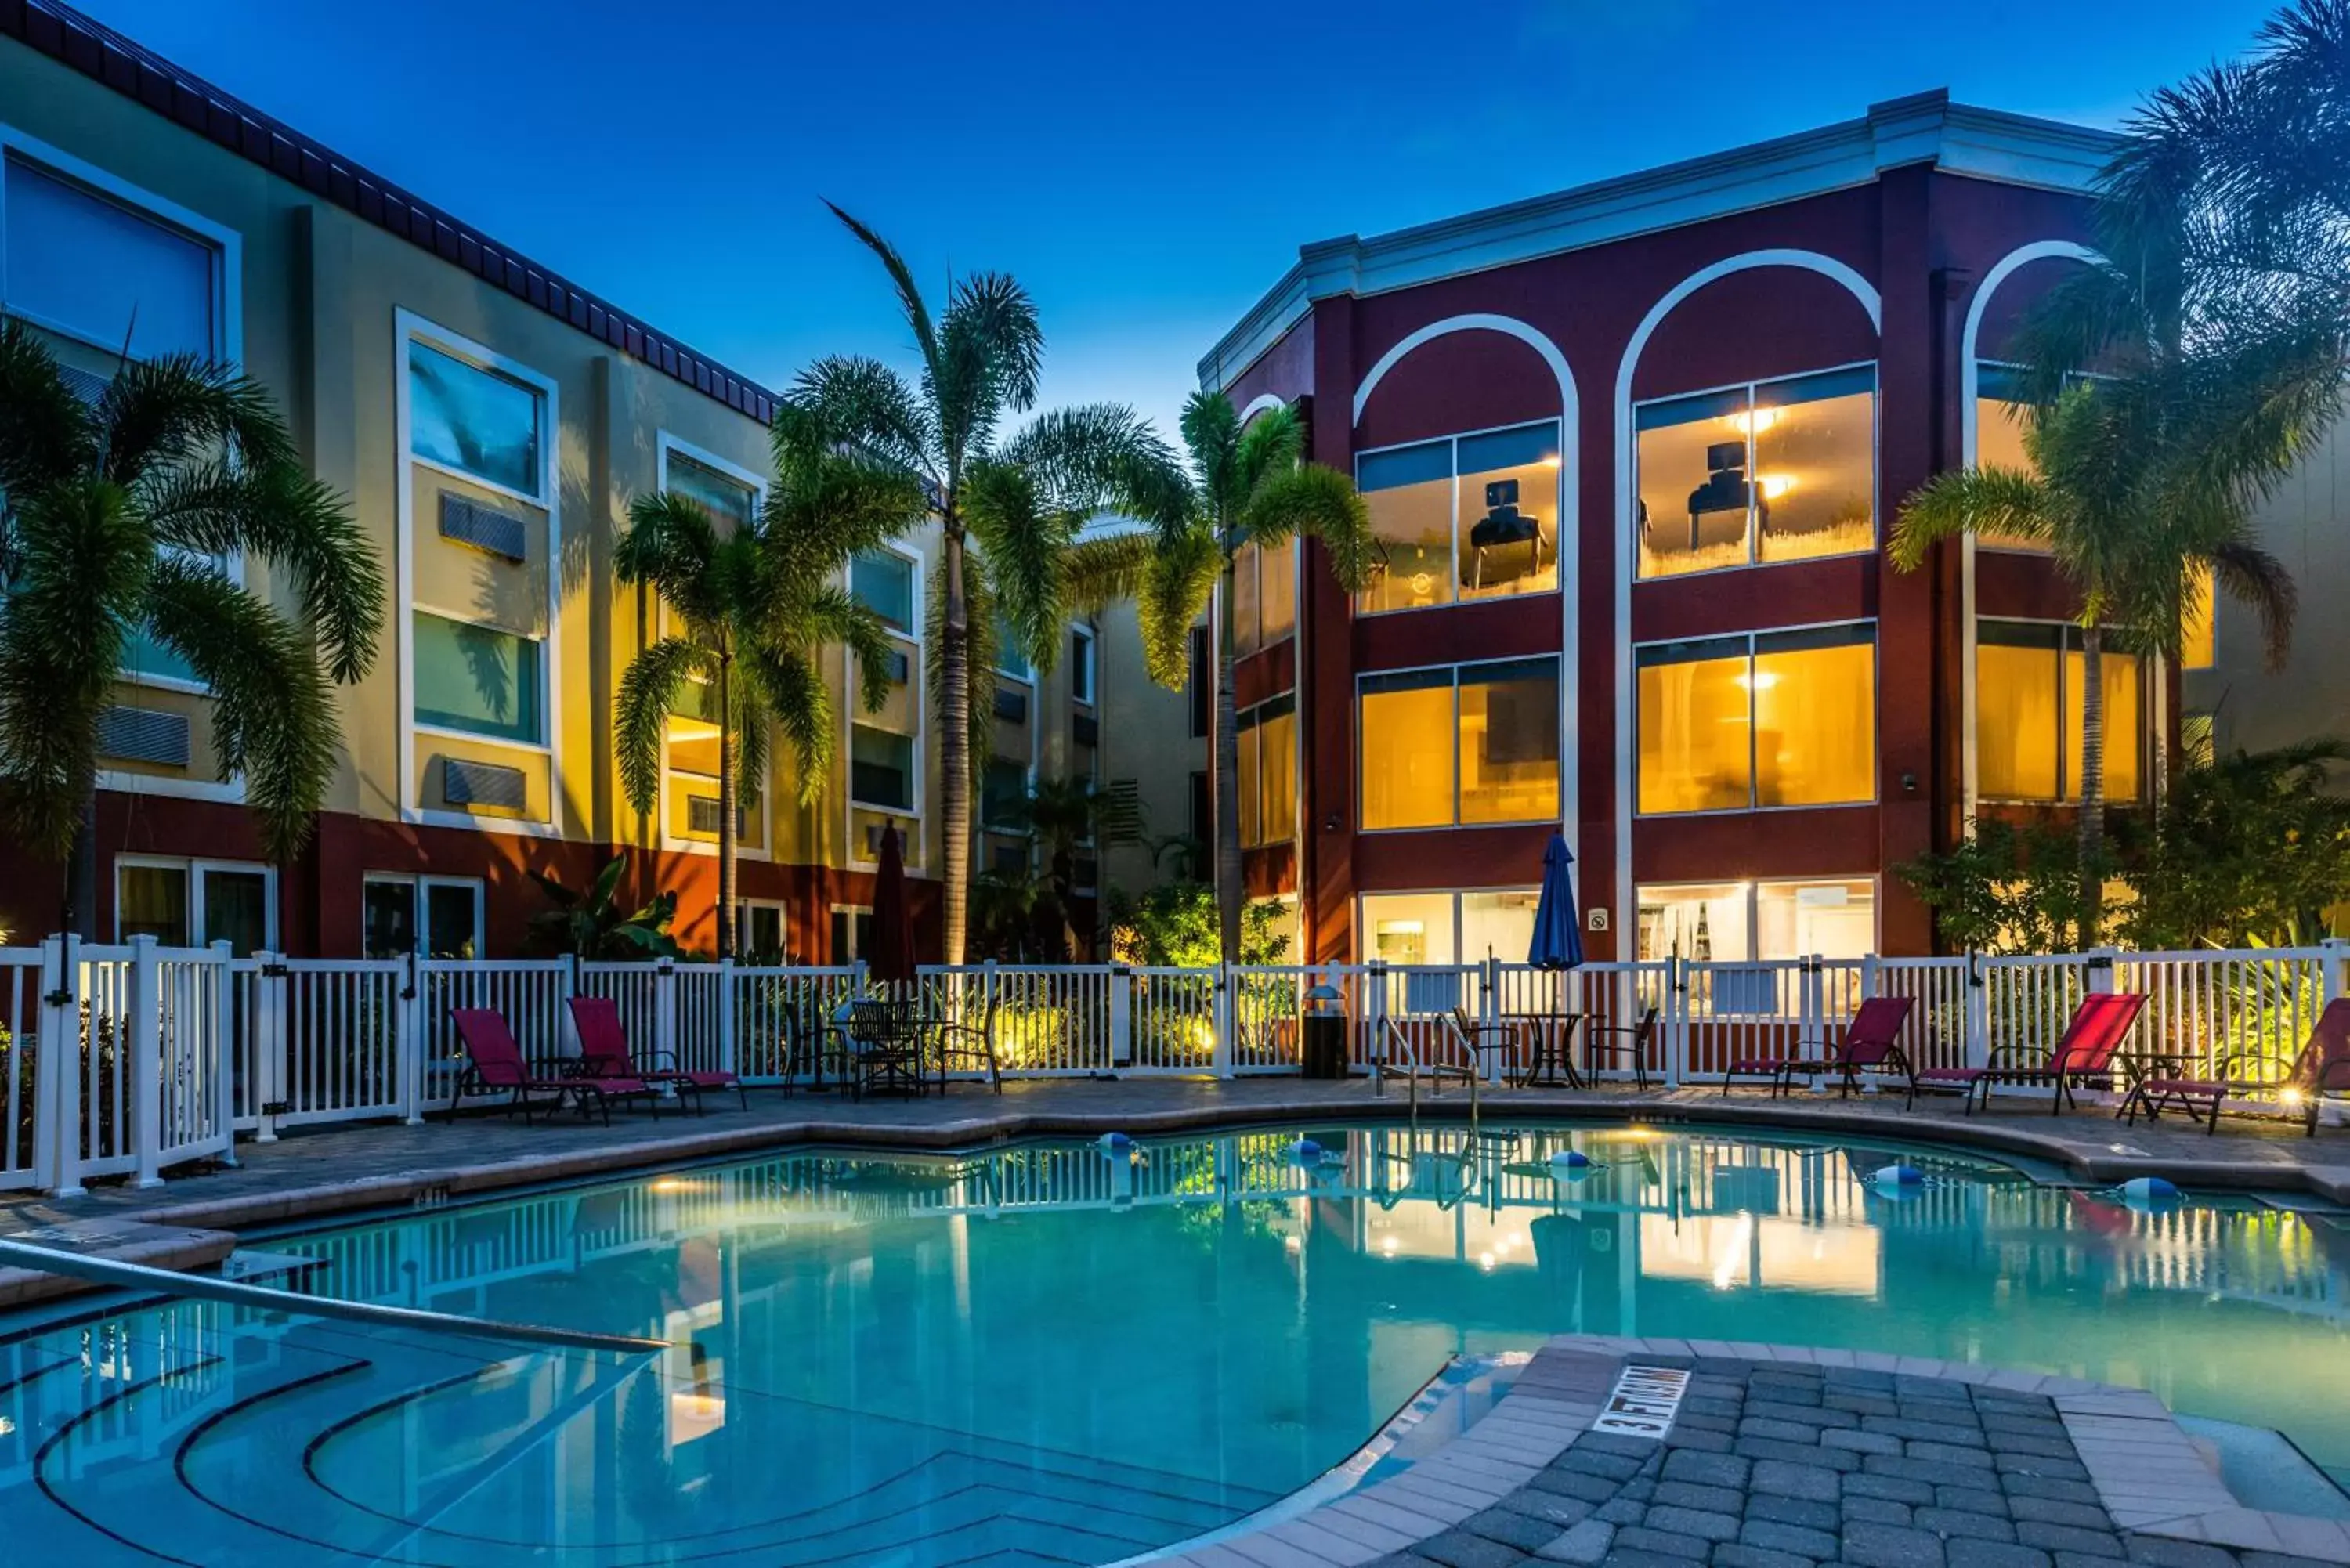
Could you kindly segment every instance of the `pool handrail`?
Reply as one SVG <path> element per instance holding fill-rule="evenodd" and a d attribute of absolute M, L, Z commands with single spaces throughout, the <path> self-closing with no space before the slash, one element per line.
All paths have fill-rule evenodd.
<path fill-rule="evenodd" d="M 11 1239 L 0 1239 L 0 1263 L 98 1283 L 205 1300 L 280 1313 L 528 1345 L 647 1355 L 672 1348 L 671 1341 L 470 1317 L 428 1310 L 317 1296 L 109 1259 L 96 1258 Z"/>

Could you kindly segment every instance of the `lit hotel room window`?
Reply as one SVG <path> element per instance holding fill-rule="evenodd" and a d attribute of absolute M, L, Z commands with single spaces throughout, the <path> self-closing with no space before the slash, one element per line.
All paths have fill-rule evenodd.
<path fill-rule="evenodd" d="M 1358 598 L 1357 610 L 1368 613 L 1555 590 L 1557 586 L 1557 532 L 1563 493 L 1558 423 L 1553 421 L 1364 453 L 1357 458 L 1357 481 L 1369 512 L 1374 543 L 1372 580 Z"/>
<path fill-rule="evenodd" d="M 1875 547 L 1875 368 L 1863 366 L 1644 404 L 1636 411 L 1639 573 L 1643 577 L 1866 551 Z"/>
<path fill-rule="evenodd" d="M 2080 710 L 2085 663 L 2078 628 L 2059 624 L 1985 620 L 1979 623 L 1976 659 L 1977 791 L 1985 800 L 2051 803 L 2079 798 L 2082 729 Z M 2105 756 L 2104 788 L 2109 801 L 2135 801 L 2141 795 L 2145 739 L 2142 661 L 2133 654 L 2108 652 L 2104 655 Z"/>
<path fill-rule="evenodd" d="M 1696 961 L 1748 962 L 1810 957 L 1860 958 L 1875 950 L 1875 887 L 1868 879 L 1816 880 L 1646 886 L 1638 888 L 1638 953 L 1642 961 L 1676 956 Z"/>
<path fill-rule="evenodd" d="M 1638 809 L 1647 815 L 1859 803 L 1875 799 L 1876 749 L 1874 627 L 1863 624 L 1647 646 L 1637 650 Z"/>
<path fill-rule="evenodd" d="M 1361 679 L 1359 722 L 1363 826 L 1367 830 L 1546 820 L 1559 813 L 1559 687 L 1555 657 L 1367 675 Z"/>

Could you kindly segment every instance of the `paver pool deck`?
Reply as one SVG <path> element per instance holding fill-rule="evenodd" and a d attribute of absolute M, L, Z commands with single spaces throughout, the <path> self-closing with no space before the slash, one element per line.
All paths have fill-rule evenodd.
<path fill-rule="evenodd" d="M 2350 1562 L 2350 1528 L 2334 1521 L 2244 1508 L 2157 1398 L 2142 1391 L 1934 1359 L 1717 1342 L 1568 1335 L 1549 1342 L 1483 1420 L 1409 1469 L 1274 1524 L 1225 1532 L 1158 1559 L 1161 1568 L 1540 1568 L 1560 1563 L 1604 1568 L 2282 1568 Z M 1687 1370 L 1687 1391 L 1662 1436 L 1627 1436 L 1593 1428 L 1627 1366 Z"/>

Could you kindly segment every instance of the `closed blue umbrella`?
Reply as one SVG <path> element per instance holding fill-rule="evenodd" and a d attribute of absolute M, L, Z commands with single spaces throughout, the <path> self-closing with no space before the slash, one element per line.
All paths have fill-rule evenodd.
<path fill-rule="evenodd" d="M 1585 957 L 1571 869 L 1574 857 L 1562 834 L 1554 834 L 1545 851 L 1543 876 L 1528 958 L 1529 963 L 1540 971 L 1563 971 L 1582 966 Z M 1567 1027 L 1564 1023 L 1554 1023 L 1522 1082 L 1534 1084 L 1544 1061 L 1555 1052 L 1555 1067 L 1565 1067 L 1570 1085 L 1576 1080 L 1565 1041 L 1556 1032 Z M 1565 988 L 1562 982 L 1555 993 L 1555 1010 L 1565 1012 L 1558 1004 Z"/>
<path fill-rule="evenodd" d="M 1528 961 L 1534 968 L 1555 971 L 1580 967 L 1586 961 L 1572 879 L 1573 856 L 1562 834 L 1554 834 L 1544 854 L 1544 870 Z"/>

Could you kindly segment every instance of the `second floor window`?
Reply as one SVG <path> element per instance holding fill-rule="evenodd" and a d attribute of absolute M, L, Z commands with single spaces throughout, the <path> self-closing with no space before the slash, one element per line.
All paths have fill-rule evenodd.
<path fill-rule="evenodd" d="M 1296 728 L 1295 695 L 1285 693 L 1239 714 L 1236 726 L 1239 753 L 1238 801 L 1242 846 L 1250 847 L 1288 842 L 1294 836 L 1296 804 Z"/>
<path fill-rule="evenodd" d="M 1376 830 L 1546 820 L 1558 815 L 1561 773 L 1558 669 L 1556 658 L 1546 658 L 1363 675 L 1359 681 L 1358 717 L 1362 827 Z"/>
<path fill-rule="evenodd" d="M 1653 645 L 1637 649 L 1638 801 L 1640 813 L 1653 815 L 1868 802 L 1875 797 L 1876 740 L 1874 627 L 1862 624 Z"/>
<path fill-rule="evenodd" d="M 895 630 L 912 633 L 915 610 L 914 565 L 911 560 L 892 551 L 879 550 L 860 553 L 855 557 L 851 568 L 852 592 Z"/>
<path fill-rule="evenodd" d="M 1985 620 L 1979 623 L 1976 659 L 1977 791 L 1983 800 L 2053 803 L 2079 800 L 2082 768 L 2084 655 L 2079 628 L 2059 624 Z M 2107 651 L 2103 655 L 2104 790 L 2109 801 L 2136 801 L 2141 795 L 2146 731 L 2143 666 L 2137 655 Z"/>
<path fill-rule="evenodd" d="M 542 497 L 541 400 L 533 389 L 419 341 L 410 344 L 411 449 L 413 456 L 535 501 Z"/>
<path fill-rule="evenodd" d="M 1642 578 L 1866 551 L 1876 546 L 1875 367 L 1861 366 L 1642 404 L 1636 411 L 1638 494 L 1635 524 Z"/>

